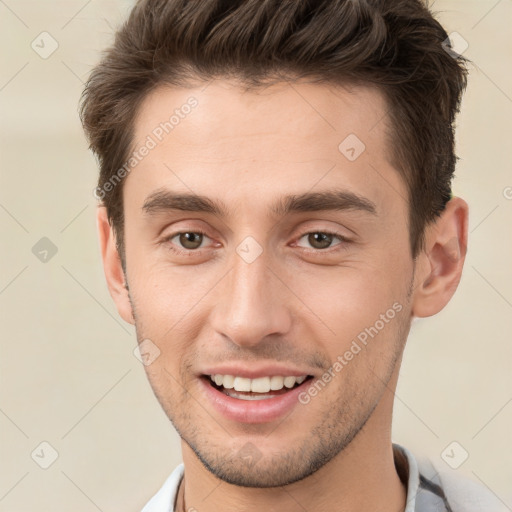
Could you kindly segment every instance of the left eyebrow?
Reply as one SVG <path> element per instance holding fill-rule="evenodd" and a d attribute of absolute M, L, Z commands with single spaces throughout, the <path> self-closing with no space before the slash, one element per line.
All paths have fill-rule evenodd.
<path fill-rule="evenodd" d="M 319 192 L 309 192 L 297 195 L 288 195 L 281 198 L 270 207 L 270 214 L 277 217 L 281 217 L 291 213 L 303 212 L 355 210 L 377 215 L 376 205 L 370 200 L 347 190 L 328 190 Z M 158 189 L 147 197 L 142 207 L 143 211 L 149 215 L 175 210 L 184 211 L 210 213 L 226 219 L 231 212 L 222 201 L 213 200 L 205 196 L 185 193 L 175 193 L 166 189 Z"/>
<path fill-rule="evenodd" d="M 328 190 L 319 192 L 310 192 L 297 195 L 289 195 L 282 198 L 274 205 L 271 208 L 272 214 L 279 217 L 289 213 L 296 212 L 332 211 L 357 210 L 369 213 L 373 215 L 377 215 L 377 209 L 375 203 L 366 198 L 346 190 Z"/>

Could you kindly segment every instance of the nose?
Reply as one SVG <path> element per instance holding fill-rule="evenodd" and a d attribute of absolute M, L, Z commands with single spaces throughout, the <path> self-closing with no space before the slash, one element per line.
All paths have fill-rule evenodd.
<path fill-rule="evenodd" d="M 235 253 L 232 259 L 232 268 L 220 283 L 217 297 L 218 301 L 212 314 L 211 320 L 214 330 L 238 346 L 249 348 L 257 345 L 270 335 L 284 335 L 289 331 L 291 324 L 291 315 L 286 298 L 290 293 L 282 281 L 282 276 L 276 276 L 276 271 L 270 269 L 268 259 L 264 252 L 250 263 Z"/>

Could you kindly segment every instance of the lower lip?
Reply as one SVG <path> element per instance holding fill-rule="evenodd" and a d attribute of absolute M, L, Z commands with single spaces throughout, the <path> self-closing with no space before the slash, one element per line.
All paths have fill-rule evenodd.
<path fill-rule="evenodd" d="M 212 404 L 214 408 L 227 418 L 234 421 L 244 423 L 264 423 L 273 421 L 278 419 L 290 412 L 296 405 L 300 403 L 298 398 L 301 392 L 310 385 L 310 379 L 305 380 L 302 384 L 281 395 L 266 399 L 252 400 L 246 400 L 233 398 L 218 390 L 210 384 L 206 378 L 199 378 L 207 398 Z"/>

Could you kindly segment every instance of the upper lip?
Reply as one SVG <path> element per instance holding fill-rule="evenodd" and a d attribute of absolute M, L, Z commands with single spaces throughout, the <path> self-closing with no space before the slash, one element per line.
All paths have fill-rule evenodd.
<path fill-rule="evenodd" d="M 253 379 L 262 377 L 283 376 L 297 376 L 295 377 L 312 375 L 310 372 L 289 366 L 271 364 L 265 365 L 259 365 L 236 364 L 232 363 L 213 367 L 208 367 L 202 370 L 201 374 L 206 375 L 214 375 L 218 374 L 223 375 L 229 375 Z"/>

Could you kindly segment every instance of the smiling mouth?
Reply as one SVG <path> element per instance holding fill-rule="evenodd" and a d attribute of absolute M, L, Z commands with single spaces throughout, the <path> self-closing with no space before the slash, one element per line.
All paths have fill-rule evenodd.
<path fill-rule="evenodd" d="M 293 389 L 314 378 L 308 375 L 293 377 L 289 376 L 285 377 L 280 376 L 264 377 L 253 379 L 228 375 L 203 375 L 202 378 L 206 380 L 212 387 L 230 397 L 242 400 L 264 400 L 284 395 Z"/>

